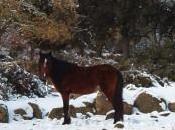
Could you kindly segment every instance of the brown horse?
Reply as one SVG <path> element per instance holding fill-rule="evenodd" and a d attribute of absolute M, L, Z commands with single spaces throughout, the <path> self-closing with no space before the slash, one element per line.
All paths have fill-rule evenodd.
<path fill-rule="evenodd" d="M 50 79 L 54 85 L 57 90 L 61 93 L 63 101 L 64 119 L 63 125 L 64 124 L 70 124 L 71 120 L 69 114 L 69 97 L 70 93 L 81 94 L 88 94 L 94 92 L 97 88 L 97 86 L 99 86 L 101 90 L 107 97 L 112 104 L 114 109 L 115 109 L 114 122 L 115 123 L 118 121 L 122 121 L 123 119 L 123 104 L 122 100 L 123 80 L 122 75 L 120 71 L 109 65 L 103 64 L 105 65 L 97 65 L 90 67 L 81 67 L 76 64 L 65 62 L 67 61 L 60 60 L 55 58 L 50 54 L 52 53 L 40 53 L 39 65 L 39 69 L 40 75 L 41 76 L 45 79 L 46 77 Z"/>

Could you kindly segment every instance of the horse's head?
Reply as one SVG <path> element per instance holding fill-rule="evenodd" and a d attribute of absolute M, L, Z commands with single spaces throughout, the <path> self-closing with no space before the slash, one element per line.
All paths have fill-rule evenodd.
<path fill-rule="evenodd" d="M 40 78 L 44 81 L 46 81 L 46 77 L 49 76 L 49 71 L 51 67 L 52 59 L 53 58 L 51 52 L 47 53 L 44 53 L 40 51 L 39 56 L 39 64 L 38 62 L 39 66 L 39 74 Z"/>

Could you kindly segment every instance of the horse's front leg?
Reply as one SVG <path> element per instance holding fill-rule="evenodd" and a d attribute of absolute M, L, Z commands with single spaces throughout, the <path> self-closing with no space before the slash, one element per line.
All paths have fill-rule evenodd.
<path fill-rule="evenodd" d="M 71 120 L 69 114 L 69 93 L 62 93 L 63 105 L 64 116 L 64 120 L 63 125 L 66 124 L 70 124 L 71 122 Z"/>

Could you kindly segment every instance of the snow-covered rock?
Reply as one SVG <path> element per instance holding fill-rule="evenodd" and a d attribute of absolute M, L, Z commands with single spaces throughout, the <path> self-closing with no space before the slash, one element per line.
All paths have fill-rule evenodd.
<path fill-rule="evenodd" d="M 167 105 L 162 100 L 152 96 L 153 95 L 144 92 L 142 93 L 136 98 L 135 102 L 134 106 L 135 104 L 135 108 L 136 106 L 141 112 L 145 113 L 149 113 L 155 111 L 161 112 L 162 111 L 166 109 L 163 107 Z"/>
<path fill-rule="evenodd" d="M 33 116 L 32 114 L 28 114 L 27 111 L 22 108 L 19 108 L 14 110 L 15 115 L 14 119 L 15 117 L 15 120 L 18 120 L 18 117 L 24 119 L 25 120 L 30 120 L 34 117 Z M 21 117 L 19 117 L 19 116 L 20 116 Z"/>
<path fill-rule="evenodd" d="M 111 103 L 107 98 L 102 92 L 98 92 L 97 97 L 95 102 L 96 108 L 96 113 L 101 115 L 105 115 L 108 111 L 112 110 L 113 108 Z"/>
<path fill-rule="evenodd" d="M 15 95 L 22 96 L 24 95 L 30 97 L 36 97 L 34 96 L 44 97 L 48 92 L 47 86 L 36 76 L 26 71 L 22 68 L 14 61 L 8 56 L 2 56 L 1 54 L 0 59 L 0 99 L 2 100 L 6 100 Z M 13 61 L 9 61 L 9 59 L 11 60 Z"/>
<path fill-rule="evenodd" d="M 28 104 L 32 107 L 33 111 L 33 117 L 38 119 L 42 119 L 42 112 L 38 105 L 34 103 L 29 102 Z"/>
<path fill-rule="evenodd" d="M 111 103 L 107 98 L 102 92 L 98 92 L 95 104 L 96 106 L 96 114 L 103 115 L 107 115 L 107 119 L 113 118 L 113 115 L 109 114 L 111 115 L 108 115 L 108 112 L 114 109 L 113 108 L 113 107 Z M 124 114 L 125 114 L 129 115 L 133 113 L 133 105 L 130 104 L 124 101 L 123 103 L 124 109 Z"/>
<path fill-rule="evenodd" d="M 175 102 L 172 102 L 168 104 L 168 109 L 173 112 L 175 112 Z"/>
<path fill-rule="evenodd" d="M 69 113 L 71 117 L 77 117 L 78 114 L 82 114 L 88 116 L 89 116 L 89 113 L 95 114 L 95 112 L 96 112 L 94 103 L 86 102 L 84 102 L 85 106 L 75 107 L 74 105 L 70 105 L 69 108 Z M 63 108 L 53 108 L 50 112 L 48 116 L 48 117 L 52 119 L 57 118 L 55 119 L 60 119 L 64 116 L 63 112 Z"/>
<path fill-rule="evenodd" d="M 157 76 L 156 76 L 144 71 L 134 70 L 130 70 L 128 71 L 124 71 L 123 73 L 125 84 L 133 84 L 137 87 L 154 87 L 152 86 L 156 87 L 160 86 L 160 87 L 165 85 L 166 83 Z"/>
<path fill-rule="evenodd" d="M 0 123 L 8 123 L 9 121 L 9 115 L 7 106 L 3 104 L 0 104 Z"/>

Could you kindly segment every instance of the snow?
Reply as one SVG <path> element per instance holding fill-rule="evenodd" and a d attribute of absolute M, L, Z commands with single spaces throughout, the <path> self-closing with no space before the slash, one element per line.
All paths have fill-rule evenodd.
<path fill-rule="evenodd" d="M 96 130 L 100 130 L 104 129 L 111 130 L 116 130 L 116 128 L 114 128 L 113 120 L 111 119 L 109 120 L 105 120 L 105 116 L 99 115 L 97 115 L 87 119 L 80 117 L 76 118 L 72 118 L 72 123 L 69 125 L 62 125 L 63 118 L 60 120 L 55 120 L 57 119 L 52 120 L 47 118 L 41 119 L 43 120 L 36 119 L 29 121 L 25 120 L 19 121 L 13 121 L 9 124 L 0 124 L 0 129 L 3 130 L 50 130 L 90 130 L 88 129 Z M 171 113 L 168 117 L 159 116 L 159 115 L 155 113 L 156 114 L 147 114 L 135 115 L 137 114 L 129 115 L 125 115 L 124 118 L 125 118 L 124 125 L 124 130 L 169 130 L 173 130 L 175 127 L 175 123 L 174 119 L 175 117 L 175 113 Z M 149 116 L 154 115 L 158 116 L 158 118 L 152 118 Z"/>
<path fill-rule="evenodd" d="M 156 85 L 159 87 L 155 87 L 145 88 L 141 87 L 137 88 L 135 85 L 131 84 L 127 85 L 124 89 L 123 97 L 125 102 L 130 103 L 128 104 L 133 104 L 135 99 L 136 99 L 139 94 L 143 92 L 150 94 L 154 97 L 158 98 L 159 99 L 164 99 L 167 103 L 174 102 L 175 102 L 175 93 L 174 95 L 175 89 L 175 83 L 170 83 L 170 84 L 168 87 L 167 85 L 164 87 L 160 87 L 160 85 Z"/>
<path fill-rule="evenodd" d="M 117 128 L 114 128 L 113 119 L 105 120 L 106 116 L 104 115 L 97 115 L 89 114 L 92 115 L 88 118 L 80 113 L 79 113 L 77 118 L 71 118 L 73 122 L 69 125 L 62 125 L 63 119 L 62 117 L 60 120 L 55 119 L 51 120 L 45 115 L 53 109 L 51 108 L 62 107 L 63 105 L 61 95 L 56 92 L 49 95 L 44 98 L 31 98 L 23 97 L 9 101 L 4 101 L 0 100 L 0 104 L 6 104 L 9 110 L 10 119 L 10 123 L 0 123 L 0 130 L 57 130 L 90 130 L 88 129 L 97 130 L 117 130 Z M 124 130 L 175 130 L 175 113 L 171 112 L 167 109 L 163 112 L 158 113 L 157 111 L 152 112 L 146 114 L 139 112 L 137 108 L 134 108 L 134 113 L 131 115 L 124 115 Z M 140 93 L 145 92 L 150 94 L 158 98 L 162 98 L 168 102 L 175 102 L 175 83 L 171 82 L 170 84 L 163 87 L 158 86 L 154 86 L 149 88 L 137 87 L 132 84 L 127 85 L 124 89 L 123 97 L 126 102 L 130 104 L 133 104 L 135 100 Z M 24 120 L 22 119 L 17 121 L 13 119 L 15 116 L 13 111 L 18 108 L 22 108 L 26 110 L 28 116 L 31 116 L 32 112 L 29 102 L 38 104 L 42 111 L 44 119 L 40 119 Z M 90 94 L 81 96 L 76 99 L 71 99 L 69 103 L 77 107 L 85 106 L 84 102 L 88 102 L 93 103 L 97 95 L 97 92 Z M 168 114 L 167 116 L 163 116 L 163 114 Z M 164 107 L 166 106 L 161 106 Z"/>
<path fill-rule="evenodd" d="M 74 100 L 73 98 L 70 102 L 71 106 L 72 105 L 75 107 L 81 107 L 85 106 L 84 102 L 86 102 L 93 103 L 97 95 L 97 93 L 92 93 L 94 94 L 90 94 L 81 96 Z M 78 99 L 78 103 L 77 101 Z"/>

